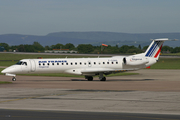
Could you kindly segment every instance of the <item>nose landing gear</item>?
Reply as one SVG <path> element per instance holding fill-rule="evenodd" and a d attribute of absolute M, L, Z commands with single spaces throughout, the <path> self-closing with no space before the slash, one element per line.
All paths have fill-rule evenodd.
<path fill-rule="evenodd" d="M 16 78 L 14 77 L 13 76 L 12 81 L 16 81 Z"/>

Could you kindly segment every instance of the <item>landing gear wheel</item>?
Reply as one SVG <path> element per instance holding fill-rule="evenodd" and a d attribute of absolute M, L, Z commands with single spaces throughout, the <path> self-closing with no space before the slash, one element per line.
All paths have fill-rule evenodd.
<path fill-rule="evenodd" d="M 106 77 L 102 77 L 104 78 L 100 79 L 100 81 L 106 81 Z"/>
<path fill-rule="evenodd" d="M 89 80 L 87 81 L 93 81 L 93 77 L 91 76 L 90 75 L 87 79 Z"/>
<path fill-rule="evenodd" d="M 16 78 L 14 77 L 13 76 L 12 81 L 16 81 Z"/>

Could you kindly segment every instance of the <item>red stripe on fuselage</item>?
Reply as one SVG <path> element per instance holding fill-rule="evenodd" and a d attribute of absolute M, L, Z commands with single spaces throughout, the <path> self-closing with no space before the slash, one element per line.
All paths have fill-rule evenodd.
<path fill-rule="evenodd" d="M 161 44 L 161 46 L 154 57 L 154 58 L 158 58 L 157 57 L 159 54 L 161 50 L 162 46 Z"/>

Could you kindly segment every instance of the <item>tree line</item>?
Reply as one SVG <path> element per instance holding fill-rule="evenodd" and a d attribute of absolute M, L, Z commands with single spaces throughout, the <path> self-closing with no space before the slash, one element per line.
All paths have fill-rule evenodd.
<path fill-rule="evenodd" d="M 120 47 L 118 45 L 114 46 L 109 45 L 106 47 L 101 45 L 97 46 L 93 46 L 90 44 L 79 44 L 76 48 L 73 44 L 69 43 L 68 43 L 64 45 L 59 43 L 55 45 L 47 46 L 43 47 L 40 43 L 36 42 L 32 43 L 34 44 L 25 44 L 10 46 L 6 43 L 0 43 L 0 46 L 5 47 L 3 48 L 7 51 L 13 51 L 15 50 L 19 52 L 44 52 L 45 50 L 62 49 L 66 49 L 78 51 L 78 53 L 93 53 L 97 54 L 98 53 L 115 54 L 121 53 L 125 54 L 132 53 L 141 53 L 145 51 L 148 47 L 149 46 L 144 46 L 142 49 L 140 44 L 138 47 L 132 46 L 124 45 Z M 173 53 L 177 53 L 180 52 L 180 47 L 175 47 L 175 48 L 167 46 L 163 46 L 162 49 L 162 51 Z"/>

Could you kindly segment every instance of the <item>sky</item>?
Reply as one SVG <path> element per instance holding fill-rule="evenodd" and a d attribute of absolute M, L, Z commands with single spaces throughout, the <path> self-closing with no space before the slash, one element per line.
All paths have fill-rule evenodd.
<path fill-rule="evenodd" d="M 47 35 L 48 33 L 59 32 L 76 32 L 99 31 L 112 32 L 135 33 L 159 33 L 176 32 L 180 32 L 180 0 L 0 0 L 0 34 L 13 34 L 36 35 Z"/>

